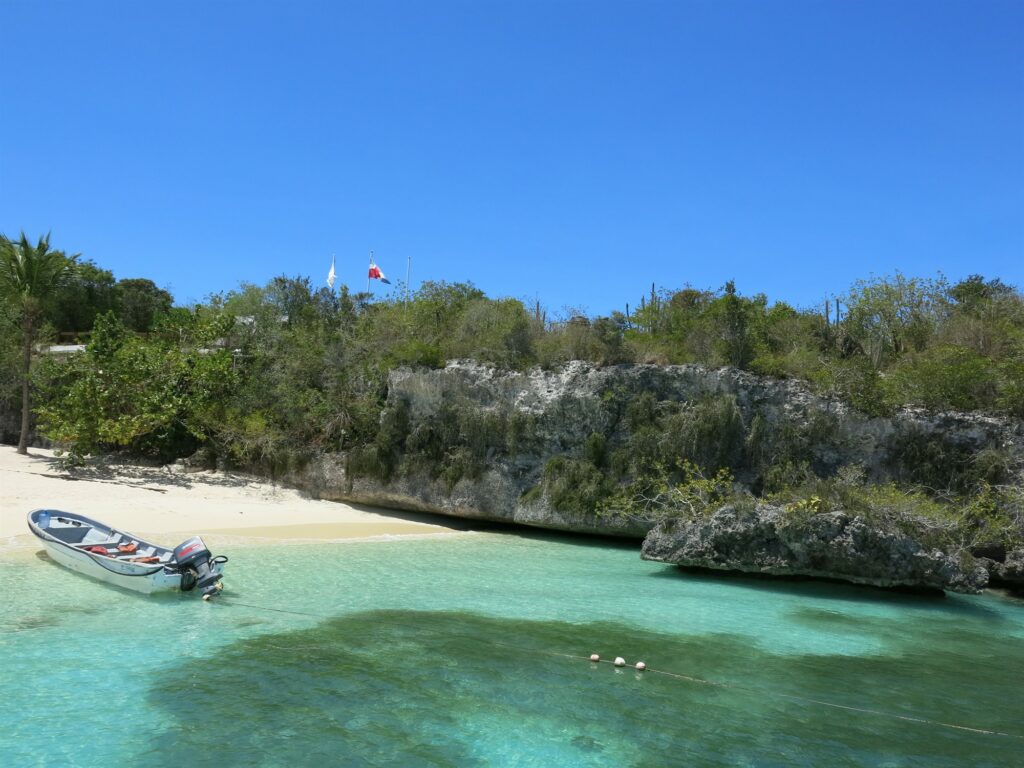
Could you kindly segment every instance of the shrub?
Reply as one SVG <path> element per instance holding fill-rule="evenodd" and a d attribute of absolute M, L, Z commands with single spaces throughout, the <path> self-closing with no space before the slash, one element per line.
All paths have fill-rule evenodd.
<path fill-rule="evenodd" d="M 894 411 L 889 396 L 884 386 L 882 376 L 866 357 L 854 357 L 849 359 L 838 359 L 828 360 L 811 376 L 811 382 L 817 391 L 826 396 L 840 398 L 869 416 L 888 416 Z"/>
<path fill-rule="evenodd" d="M 734 481 L 730 472 L 724 467 L 708 478 L 699 467 L 689 462 L 684 462 L 669 470 L 663 466 L 659 467 L 657 474 L 635 480 L 627 486 L 619 489 L 602 503 L 602 510 L 607 514 L 615 514 L 645 522 L 654 522 L 664 519 L 678 517 L 690 518 L 711 513 L 722 505 L 739 497 L 734 488 Z"/>
<path fill-rule="evenodd" d="M 405 400 L 400 398 L 393 405 L 382 412 L 379 429 L 373 442 L 366 446 L 354 450 L 350 459 L 350 471 L 355 475 L 371 476 L 383 482 L 390 482 L 399 466 L 405 443 L 410 433 L 409 403 Z"/>
<path fill-rule="evenodd" d="M 799 487 L 787 487 L 765 498 L 772 503 L 779 504 L 796 520 L 823 512 L 842 511 L 862 517 L 875 527 L 914 537 L 923 545 L 958 550 L 956 517 L 951 507 L 936 501 L 922 492 L 899 487 L 893 483 L 876 485 L 853 482 L 839 478 L 813 480 Z"/>
<path fill-rule="evenodd" d="M 999 390 L 996 400 L 996 405 L 998 409 L 1019 418 L 1024 418 L 1024 361 L 1004 361 L 999 367 L 999 377 L 1000 383 Z"/>
<path fill-rule="evenodd" d="M 560 456 L 549 459 L 545 467 L 542 480 L 544 493 L 555 510 L 583 514 L 593 514 L 598 511 L 599 504 L 611 491 L 610 485 L 601 472 L 591 462 Z"/>
<path fill-rule="evenodd" d="M 959 522 L 963 537 L 963 545 L 969 547 L 989 544 L 997 544 L 1009 549 L 1024 547 L 1024 487 L 1017 485 L 996 486 L 984 483 L 978 492 L 963 507 Z"/>
<path fill-rule="evenodd" d="M 888 397 L 893 403 L 919 405 L 932 410 L 973 410 L 993 408 L 996 402 L 996 378 L 990 361 L 967 348 L 946 346 L 931 349 L 907 359 L 895 368 L 887 382 Z"/>
<path fill-rule="evenodd" d="M 708 471 L 716 471 L 721 468 L 737 468 L 742 461 L 746 434 L 741 414 L 734 396 L 725 395 L 709 398 L 690 404 L 682 410 L 664 421 L 661 451 L 661 460 L 667 465 L 672 466 L 684 462 L 691 462 Z"/>
<path fill-rule="evenodd" d="M 438 346 L 415 339 L 408 339 L 398 343 L 390 349 L 388 356 L 388 364 L 393 367 L 406 366 L 435 368 L 443 368 L 446 362 L 442 352 Z"/>
<path fill-rule="evenodd" d="M 192 453 L 210 433 L 212 425 L 225 413 L 237 383 L 230 354 L 223 350 L 209 352 L 201 349 L 220 328 L 219 324 L 196 323 L 181 333 L 186 344 L 172 343 L 162 339 L 146 340 L 128 332 L 111 312 L 99 317 L 92 341 L 84 353 L 49 368 L 52 375 L 48 401 L 38 409 L 42 430 L 49 438 L 65 446 L 74 458 L 110 448 L 169 460 Z"/>
<path fill-rule="evenodd" d="M 998 451 L 975 455 L 975 450 L 968 446 L 954 443 L 941 434 L 919 428 L 909 430 L 891 439 L 889 447 L 889 467 L 894 476 L 902 482 L 919 486 L 935 494 L 963 494 L 972 492 L 987 477 L 999 478 L 1006 469 L 1006 458 Z"/>
<path fill-rule="evenodd" d="M 468 303 L 448 343 L 449 357 L 471 357 L 480 361 L 507 367 L 518 367 L 532 360 L 532 348 L 530 318 L 521 302 L 513 299 L 495 300 L 481 298 Z"/>
<path fill-rule="evenodd" d="M 532 414 L 515 411 L 508 417 L 505 448 L 507 453 L 512 456 L 530 452 L 535 450 L 539 442 L 537 418 Z"/>
<path fill-rule="evenodd" d="M 783 492 L 788 489 L 803 487 L 817 479 L 808 462 L 797 460 L 787 459 L 780 463 L 769 466 L 763 475 L 762 492 L 769 495 Z"/>
<path fill-rule="evenodd" d="M 463 478 L 472 479 L 478 478 L 484 470 L 484 464 L 472 451 L 464 447 L 460 447 L 447 454 L 440 467 L 440 476 L 443 480 L 448 493 L 451 494 L 458 482 Z"/>
<path fill-rule="evenodd" d="M 651 392 L 645 391 L 626 405 L 626 421 L 630 430 L 635 431 L 656 424 L 657 420 L 657 400 Z"/>
<path fill-rule="evenodd" d="M 584 444 L 584 457 L 599 469 L 605 466 L 607 459 L 607 439 L 603 434 L 595 432 L 589 435 Z"/>

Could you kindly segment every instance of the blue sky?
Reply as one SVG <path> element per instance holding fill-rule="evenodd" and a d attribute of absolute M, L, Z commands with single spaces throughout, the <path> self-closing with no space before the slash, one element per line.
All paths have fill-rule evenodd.
<path fill-rule="evenodd" d="M 122 277 L 150 277 L 184 302 L 284 273 L 323 280 L 335 252 L 341 280 L 363 289 L 369 249 L 390 278 L 402 278 L 411 255 L 414 286 L 423 279 L 472 281 L 491 295 L 538 299 L 552 310 L 570 306 L 601 314 L 634 302 L 651 286 L 716 288 L 734 278 L 740 291 L 806 306 L 843 291 L 857 278 L 892 272 L 958 278 L 976 272 L 1024 285 L 1024 2 L 1004 1 L 676 0 L 672 2 L 473 1 L 100 3 L 5 0 L 0 5 L 0 232 L 53 233 L 54 246 L 80 253 Z"/>

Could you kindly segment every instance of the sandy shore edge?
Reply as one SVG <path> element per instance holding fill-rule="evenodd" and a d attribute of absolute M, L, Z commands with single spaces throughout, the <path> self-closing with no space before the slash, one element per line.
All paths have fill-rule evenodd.
<path fill-rule="evenodd" d="M 0 549 L 9 551 L 36 548 L 39 543 L 27 530 L 26 514 L 33 509 L 46 508 L 78 512 L 139 536 L 171 546 L 195 533 L 207 537 L 211 546 L 237 542 L 270 544 L 288 541 L 324 541 L 463 534 L 468 532 L 461 521 L 425 515 L 311 499 L 295 490 L 246 475 L 221 472 L 186 473 L 176 466 L 151 467 L 115 464 L 65 471 L 49 449 L 31 449 L 28 456 L 19 455 L 12 446 L 0 446 Z"/>

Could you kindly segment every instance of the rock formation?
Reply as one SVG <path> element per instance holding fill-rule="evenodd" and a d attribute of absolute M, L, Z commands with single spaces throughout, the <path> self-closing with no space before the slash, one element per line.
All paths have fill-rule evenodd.
<path fill-rule="evenodd" d="M 1024 594 L 1024 548 L 1012 549 L 1008 551 L 1002 546 L 977 547 L 973 551 L 979 564 L 986 569 L 989 574 L 991 586 L 1007 588 L 1015 592 Z"/>
<path fill-rule="evenodd" d="M 870 523 L 863 518 L 840 511 L 795 517 L 774 506 L 761 504 L 749 509 L 739 509 L 732 505 L 722 507 L 709 516 L 686 520 L 674 519 L 658 524 L 644 540 L 642 558 L 683 566 L 785 576 L 812 576 L 886 587 L 907 587 L 977 593 L 985 586 L 989 574 L 977 564 L 962 565 L 958 558 L 937 549 L 930 549 L 910 535 Z"/>

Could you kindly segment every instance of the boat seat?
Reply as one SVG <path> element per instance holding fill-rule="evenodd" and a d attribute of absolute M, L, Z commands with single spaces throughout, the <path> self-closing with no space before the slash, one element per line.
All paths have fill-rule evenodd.
<path fill-rule="evenodd" d="M 95 546 L 109 548 L 116 547 L 122 538 L 118 537 L 113 539 L 94 541 L 89 541 L 81 543 L 75 545 L 77 548 L 84 549 Z"/>

